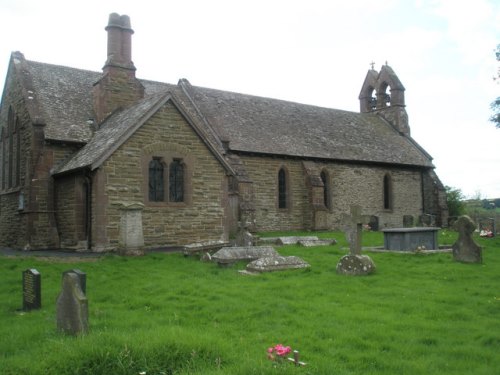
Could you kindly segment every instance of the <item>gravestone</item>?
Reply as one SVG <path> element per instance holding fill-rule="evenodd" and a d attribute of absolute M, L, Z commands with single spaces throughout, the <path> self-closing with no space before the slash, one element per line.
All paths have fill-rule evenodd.
<path fill-rule="evenodd" d="M 454 227 L 458 232 L 459 235 L 457 241 L 452 246 L 453 259 L 456 261 L 468 263 L 482 263 L 482 249 L 473 241 L 472 235 L 476 227 L 474 223 L 469 216 L 464 215 L 459 217 L 455 223 Z"/>
<path fill-rule="evenodd" d="M 403 227 L 408 228 L 413 227 L 414 225 L 414 219 L 412 215 L 404 215 L 403 218 Z"/>
<path fill-rule="evenodd" d="M 301 269 L 311 267 L 308 263 L 296 256 L 274 256 L 272 257 L 261 258 L 247 264 L 246 269 L 247 272 L 261 273 L 264 272 L 280 271 L 290 269 Z"/>
<path fill-rule="evenodd" d="M 56 301 L 57 323 L 57 329 L 62 332 L 71 335 L 78 335 L 88 333 L 88 301 L 80 287 L 80 283 L 79 276 L 74 273 L 70 272 L 64 274 L 62 282 L 62 289 Z"/>
<path fill-rule="evenodd" d="M 374 231 L 378 231 L 379 229 L 379 220 L 378 216 L 375 216 L 371 215 L 369 219 L 368 224 L 370 226 L 370 230 Z"/>
<path fill-rule="evenodd" d="M 28 269 L 22 272 L 23 284 L 23 310 L 28 311 L 41 308 L 41 274 L 35 269 Z"/>
<path fill-rule="evenodd" d="M 64 271 L 62 274 L 62 278 L 64 278 L 64 275 L 68 273 L 75 273 L 78 277 L 80 285 L 80 287 L 83 293 L 86 295 L 86 273 L 78 269 L 72 269 L 70 270 Z"/>
<path fill-rule="evenodd" d="M 236 246 L 254 246 L 256 241 L 256 239 L 248 230 L 248 226 L 246 225 L 240 224 L 238 231 L 236 234 L 235 241 Z"/>
<path fill-rule="evenodd" d="M 252 261 L 261 258 L 279 256 L 279 255 L 273 247 L 269 246 L 249 246 L 247 247 L 225 247 L 221 249 L 212 255 L 211 259 L 216 262 L 221 266 L 234 264 L 239 261 Z"/>
<path fill-rule="evenodd" d="M 337 265 L 336 269 L 337 273 L 347 275 L 367 275 L 373 273 L 375 270 L 375 265 L 370 257 L 366 255 L 361 255 L 362 231 L 362 227 L 365 223 L 365 219 L 361 213 L 361 206 L 353 205 L 350 210 L 350 215 L 344 214 L 343 216 L 344 228 L 346 232 L 346 237 L 350 246 L 349 254 L 342 257 Z"/>
<path fill-rule="evenodd" d="M 494 237 L 496 233 L 496 220 L 493 216 L 492 218 L 479 218 L 478 221 L 478 225 L 480 233 L 481 236 L 488 237 Z"/>

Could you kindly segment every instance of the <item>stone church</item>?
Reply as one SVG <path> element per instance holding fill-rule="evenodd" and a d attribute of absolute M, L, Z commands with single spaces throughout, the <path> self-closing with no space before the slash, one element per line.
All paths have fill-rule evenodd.
<path fill-rule="evenodd" d="M 349 212 L 350 205 L 359 204 L 370 218 L 373 229 L 416 224 L 429 219 L 439 226 L 447 222 L 447 209 L 443 186 L 435 174 L 431 156 L 411 137 L 404 97 L 405 89 L 392 69 L 386 65 L 379 70 L 369 70 L 360 90 L 360 113 L 320 107 L 194 86 L 187 79 L 171 84 L 138 79 L 131 54 L 132 31 L 129 17 L 112 13 L 107 26 L 107 58 L 101 73 L 27 60 L 21 52 L 12 52 L 0 109 L 0 246 L 28 249 L 46 248 L 109 251 L 176 247 L 194 244 L 221 244 L 227 242 L 242 225 L 252 231 L 304 230 L 327 230 L 340 228 L 342 214 Z"/>

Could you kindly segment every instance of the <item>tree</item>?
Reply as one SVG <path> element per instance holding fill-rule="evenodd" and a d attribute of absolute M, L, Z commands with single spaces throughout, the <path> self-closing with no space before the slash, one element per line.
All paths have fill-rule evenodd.
<path fill-rule="evenodd" d="M 490 120 L 494 123 L 497 128 L 500 128 L 500 97 L 497 97 L 491 104 L 491 109 L 493 110 L 493 114 L 490 118 Z M 500 62 L 500 44 L 498 44 L 495 52 L 496 58 L 496 60 Z M 494 80 L 500 80 L 500 64 L 497 71 L 497 76 Z"/>
<path fill-rule="evenodd" d="M 454 217 L 458 216 L 463 215 L 465 211 L 464 196 L 461 190 L 453 187 L 445 186 L 447 203 L 450 217 Z"/>

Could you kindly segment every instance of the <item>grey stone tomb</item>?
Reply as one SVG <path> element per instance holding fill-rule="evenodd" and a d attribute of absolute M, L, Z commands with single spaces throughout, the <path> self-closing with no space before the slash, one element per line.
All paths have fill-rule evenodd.
<path fill-rule="evenodd" d="M 35 269 L 28 269 L 22 272 L 23 286 L 23 310 L 28 311 L 41 308 L 41 274 Z"/>
<path fill-rule="evenodd" d="M 274 257 L 279 255 L 273 247 L 269 246 L 250 246 L 246 247 L 225 247 L 221 249 L 212 255 L 212 260 L 223 266 L 233 264 L 239 261 L 251 261 L 267 257 Z"/>
<path fill-rule="evenodd" d="M 420 250 L 436 250 L 439 248 L 438 243 L 438 232 L 439 228 L 435 227 L 414 227 L 410 228 L 393 228 L 383 229 L 384 237 L 384 248 L 387 250 L 411 251 Z"/>
<path fill-rule="evenodd" d="M 89 328 L 88 319 L 88 301 L 85 295 L 80 288 L 80 281 L 79 276 L 75 273 L 69 272 L 64 274 L 62 282 L 62 289 L 56 301 L 57 329 L 62 332 L 71 335 L 78 335 L 87 333 Z"/>
<path fill-rule="evenodd" d="M 362 226 L 365 222 L 364 218 L 361 213 L 361 206 L 353 205 L 350 210 L 350 215 L 343 215 L 343 221 L 345 225 L 346 237 L 350 245 L 350 253 L 342 257 L 337 265 L 336 269 L 337 273 L 347 275 L 367 275 L 373 273 L 375 270 L 375 264 L 369 256 L 365 255 L 361 255 L 362 231 Z"/>
<path fill-rule="evenodd" d="M 296 256 L 275 256 L 271 257 L 261 258 L 251 262 L 246 266 L 246 271 L 256 273 L 279 271 L 290 269 L 299 269 L 311 267 L 308 263 Z"/>
<path fill-rule="evenodd" d="M 459 236 L 456 242 L 452 246 L 453 257 L 456 261 L 468 263 L 482 263 L 482 248 L 476 244 L 472 237 L 472 235 L 475 229 L 475 225 L 469 216 L 464 215 L 459 217 L 457 221 L 455 222 L 454 227 L 458 232 Z"/>

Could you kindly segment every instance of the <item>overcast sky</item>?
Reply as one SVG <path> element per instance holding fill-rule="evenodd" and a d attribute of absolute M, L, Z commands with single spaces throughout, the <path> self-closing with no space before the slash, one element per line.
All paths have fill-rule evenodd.
<path fill-rule="evenodd" d="M 461 190 L 467 197 L 500 198 L 500 131 L 488 120 L 492 113 L 489 105 L 500 93 L 500 84 L 493 82 L 498 68 L 493 50 L 500 41 L 500 2 L 496 0 L 387 0 L 383 1 L 291 0 L 179 0 L 175 1 L 125 0 L 0 0 L 0 84 L 2 88 L 11 52 L 20 51 L 30 60 L 100 71 L 106 58 L 106 34 L 104 30 L 111 12 L 129 15 L 134 30 L 132 54 L 139 78 L 175 83 L 185 77 L 194 85 L 359 112 L 358 95 L 372 60 L 377 71 L 386 61 L 395 71 L 406 89 L 405 98 L 413 138 L 433 156 L 437 172 L 444 184 Z"/>

